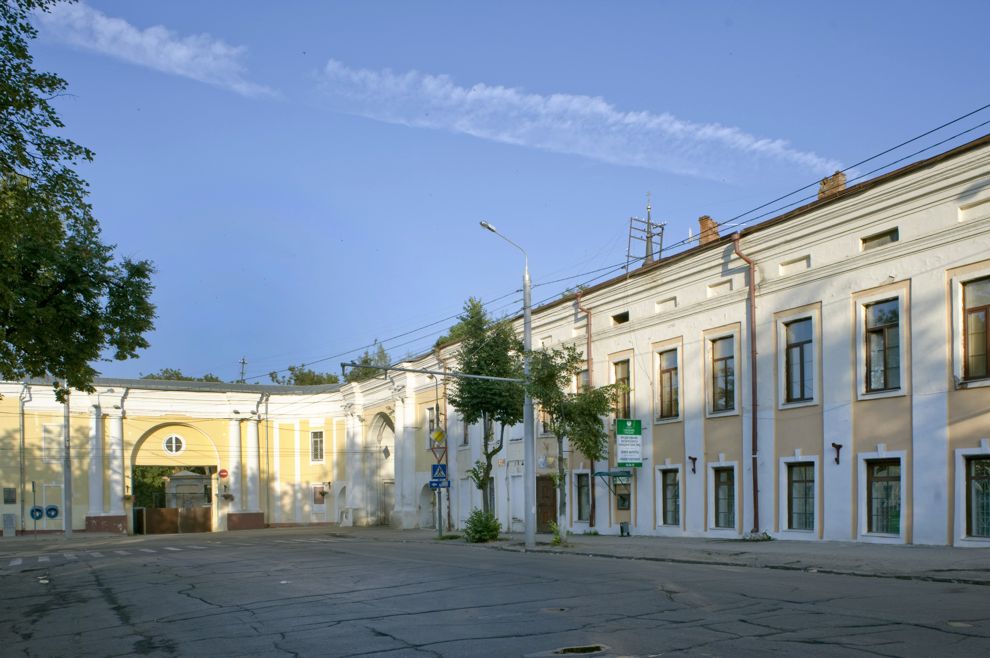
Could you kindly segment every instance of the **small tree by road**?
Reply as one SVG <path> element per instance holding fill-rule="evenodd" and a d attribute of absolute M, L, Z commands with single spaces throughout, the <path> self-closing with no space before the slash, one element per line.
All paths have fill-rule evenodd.
<path fill-rule="evenodd" d="M 503 448 L 505 427 L 521 422 L 523 414 L 524 389 L 521 383 L 464 378 L 455 378 L 449 399 L 461 415 L 465 423 L 472 424 L 481 421 L 482 431 L 482 456 L 470 471 L 471 478 L 482 493 L 484 514 L 491 513 L 491 476 L 493 459 Z M 522 344 L 508 321 L 492 322 L 479 299 L 471 298 L 464 304 L 464 311 L 451 335 L 457 335 L 460 340 L 456 361 L 458 371 L 467 374 L 522 379 Z M 497 441 L 494 435 L 494 423 L 500 424 Z"/>
<path fill-rule="evenodd" d="M 557 444 L 557 470 L 555 481 L 558 488 L 558 518 L 562 525 L 566 516 L 566 497 L 564 439 L 568 438 L 571 452 L 580 452 L 593 461 L 602 460 L 606 454 L 608 435 L 602 418 L 611 412 L 619 391 L 615 384 L 596 388 L 585 388 L 577 392 L 571 392 L 575 376 L 582 370 L 585 360 L 575 347 L 569 345 L 562 348 L 546 349 L 532 353 L 531 364 L 530 395 L 542 411 L 547 429 L 555 436 Z"/>

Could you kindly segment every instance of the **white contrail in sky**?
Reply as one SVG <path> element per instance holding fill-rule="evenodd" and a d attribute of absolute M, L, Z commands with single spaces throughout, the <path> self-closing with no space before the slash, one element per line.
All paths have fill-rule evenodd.
<path fill-rule="evenodd" d="M 38 16 L 48 35 L 82 49 L 91 50 L 166 73 L 184 77 L 230 90 L 247 97 L 276 96 L 277 92 L 265 86 L 248 81 L 245 77 L 245 68 L 241 61 L 246 51 L 245 47 L 233 46 L 207 34 L 181 36 L 160 25 L 141 29 L 120 18 L 110 17 L 84 4 L 58 4 L 49 13 L 39 12 Z"/>
<path fill-rule="evenodd" d="M 576 155 L 608 163 L 635 166 L 708 178 L 731 177 L 756 164 L 798 167 L 816 175 L 826 175 L 842 168 L 839 162 L 793 148 L 784 140 L 757 137 L 731 126 L 714 123 L 692 123 L 669 114 L 644 111 L 622 111 L 600 97 L 566 94 L 537 94 L 510 87 L 476 84 L 470 87 L 459 86 L 448 76 L 411 71 L 404 73 L 351 68 L 337 60 L 329 60 L 320 77 L 320 87 L 335 110 L 390 123 L 466 134 L 487 140 Z"/>

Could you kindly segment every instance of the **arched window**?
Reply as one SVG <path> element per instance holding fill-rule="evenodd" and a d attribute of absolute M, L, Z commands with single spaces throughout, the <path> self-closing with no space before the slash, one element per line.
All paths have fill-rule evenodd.
<path fill-rule="evenodd" d="M 168 435 L 163 442 L 163 448 L 166 453 L 172 455 L 176 455 L 184 451 L 185 443 L 183 438 L 177 435 Z"/>

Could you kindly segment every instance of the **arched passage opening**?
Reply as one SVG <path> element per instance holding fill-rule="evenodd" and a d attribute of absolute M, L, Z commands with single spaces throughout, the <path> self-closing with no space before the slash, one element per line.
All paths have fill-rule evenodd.
<path fill-rule="evenodd" d="M 184 532 L 210 532 L 220 527 L 215 505 L 216 477 L 219 454 L 214 443 L 208 435 L 192 425 L 180 423 L 165 423 L 147 430 L 135 444 L 131 454 L 129 474 L 125 480 L 125 493 L 131 504 L 130 527 L 133 534 L 166 534 Z"/>
<path fill-rule="evenodd" d="M 394 422 L 388 414 L 380 412 L 373 417 L 368 434 L 365 453 L 366 459 L 365 467 L 369 489 L 369 516 L 373 525 L 389 525 L 395 508 L 395 429 Z"/>

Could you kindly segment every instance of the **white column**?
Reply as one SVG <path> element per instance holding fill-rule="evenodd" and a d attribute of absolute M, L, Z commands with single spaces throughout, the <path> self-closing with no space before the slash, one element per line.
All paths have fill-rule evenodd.
<path fill-rule="evenodd" d="M 822 327 L 822 382 L 823 430 L 822 463 L 823 485 L 815 494 L 821 493 L 823 504 L 822 532 L 825 540 L 848 541 L 855 538 L 852 528 L 857 521 L 852 503 L 853 474 L 856 468 L 856 454 L 853 444 L 853 419 L 852 415 L 853 393 L 857 378 L 863 374 L 857 372 L 854 349 L 849 337 L 856 331 L 854 318 L 847 312 L 849 301 L 839 289 L 834 296 L 823 298 Z M 839 464 L 835 463 L 836 451 L 832 443 L 842 446 L 839 452 Z"/>
<path fill-rule="evenodd" d="M 124 487 L 124 451 L 123 412 L 119 411 L 110 416 L 110 423 L 108 435 L 108 462 L 110 497 L 109 514 L 115 516 L 121 516 L 125 514 L 123 505 Z"/>
<path fill-rule="evenodd" d="M 103 499 L 104 493 L 103 480 L 104 476 L 103 459 L 103 426 L 102 411 L 99 405 L 91 406 L 90 428 L 90 456 L 88 472 L 89 496 L 89 507 L 88 512 L 89 516 L 98 516 L 103 514 Z"/>
<path fill-rule="evenodd" d="M 704 427 L 706 404 L 705 378 L 702 370 L 687 370 L 683 379 L 684 390 L 681 398 L 683 406 L 685 455 L 685 462 L 683 474 L 685 499 L 682 508 L 687 535 L 700 535 L 705 532 L 706 518 L 706 473 Z M 700 331 L 690 326 L 685 331 L 685 338 L 683 348 L 683 364 L 704 364 L 705 353 L 704 339 Z M 691 457 L 695 458 L 693 472 Z M 606 506 L 603 511 L 608 514 Z"/>
<path fill-rule="evenodd" d="M 238 419 L 229 419 L 228 457 L 228 482 L 229 492 L 235 496 L 234 504 L 230 507 L 239 511 L 244 511 L 245 507 L 241 489 L 242 482 L 240 422 Z"/>
<path fill-rule="evenodd" d="M 246 503 L 247 511 L 254 512 L 260 512 L 260 458 L 259 435 L 259 420 L 252 418 L 247 421 L 247 441 L 246 452 L 247 496 Z"/>

